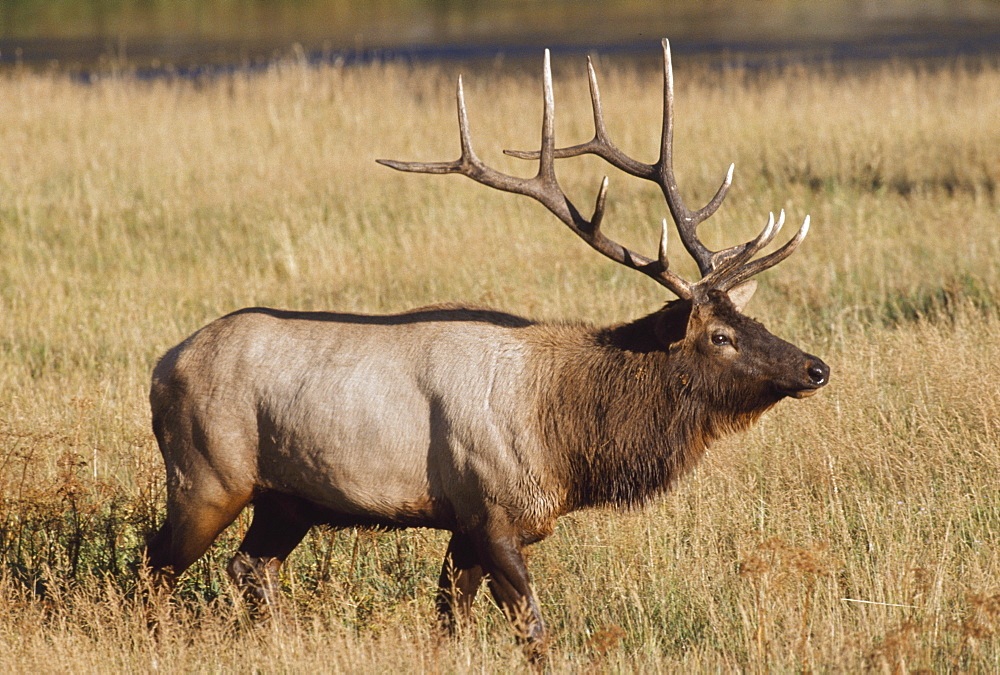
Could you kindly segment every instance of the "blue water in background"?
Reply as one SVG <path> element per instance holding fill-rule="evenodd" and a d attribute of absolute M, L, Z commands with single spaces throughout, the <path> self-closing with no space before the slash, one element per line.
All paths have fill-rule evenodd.
<path fill-rule="evenodd" d="M 770 0 L 766 2 L 724 2 L 720 0 L 449 0 L 202 0 L 194 5 L 176 0 L 0 0 L 0 67 L 16 65 L 64 70 L 83 80 L 110 72 L 125 73 L 141 78 L 196 77 L 266 69 L 279 60 L 293 58 L 317 65 L 348 65 L 378 61 L 483 61 L 537 59 L 544 46 L 559 54 L 596 53 L 627 58 L 657 58 L 659 37 L 670 37 L 673 51 L 752 67 L 807 62 L 858 62 L 916 58 L 935 59 L 969 56 L 1000 58 L 1000 0 Z"/>

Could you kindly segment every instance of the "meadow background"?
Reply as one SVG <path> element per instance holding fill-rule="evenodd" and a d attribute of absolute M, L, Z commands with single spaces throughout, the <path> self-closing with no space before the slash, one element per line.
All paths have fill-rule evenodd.
<path fill-rule="evenodd" d="M 405 176 L 375 164 L 375 158 L 442 160 L 458 156 L 454 92 L 457 63 L 317 68 L 292 58 L 260 73 L 190 80 L 105 77 L 85 86 L 61 74 L 18 68 L 0 73 L 0 615 L 0 671 L 501 671 L 528 666 L 487 592 L 476 601 L 476 622 L 459 641 L 440 641 L 433 630 L 433 592 L 447 536 L 437 532 L 314 531 L 283 570 L 288 610 L 280 623 L 250 623 L 223 570 L 250 520 L 244 515 L 187 574 L 156 639 L 134 596 L 142 539 L 163 517 L 164 481 L 146 404 L 149 375 L 157 357 L 207 321 L 245 305 L 385 313 L 443 300 L 479 303 L 538 318 L 617 322 L 650 312 L 666 299 L 657 285 L 596 255 L 538 204 L 451 176 Z M 548 666 L 554 671 L 1000 670 L 1000 484 L 1000 66 L 986 57 L 954 62 L 740 68 L 676 60 L 676 168 L 687 202 L 705 202 L 735 161 L 735 181 L 725 205 L 701 230 L 712 247 L 750 239 L 773 211 L 784 208 L 794 228 L 808 212 L 814 227 L 797 253 L 765 275 L 748 313 L 832 366 L 832 383 L 813 399 L 782 402 L 748 433 L 722 441 L 677 489 L 638 512 L 586 511 L 564 517 L 553 537 L 533 548 L 529 563 L 553 640 Z M 532 165 L 501 155 L 501 149 L 536 147 L 541 117 L 540 57 L 537 64 L 482 63 L 464 68 L 472 131 L 480 156 L 499 168 L 527 176 Z M 575 202 L 589 209 L 603 174 L 611 172 L 607 232 L 638 251 L 653 252 L 665 207 L 656 188 L 586 158 L 559 162 L 560 180 Z M 661 78 L 654 66 L 606 58 L 598 62 L 609 132 L 632 156 L 655 159 Z M 584 59 L 555 60 L 557 139 L 574 144 L 592 135 Z M 682 272 L 694 276 L 693 263 L 677 257 Z"/>

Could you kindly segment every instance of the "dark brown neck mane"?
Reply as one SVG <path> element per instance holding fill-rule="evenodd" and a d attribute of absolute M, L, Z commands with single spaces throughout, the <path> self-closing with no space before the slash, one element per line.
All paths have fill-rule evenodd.
<path fill-rule="evenodd" d="M 636 506 L 668 488 L 697 463 L 711 442 L 726 433 L 747 428 L 775 401 L 747 406 L 747 398 L 731 397 L 705 378 L 683 352 L 668 353 L 657 341 L 653 329 L 660 311 L 627 324 L 601 329 L 585 329 L 578 340 L 556 361 L 551 384 L 541 392 L 540 427 L 546 447 L 557 459 L 568 492 L 566 511 L 597 505 Z"/>

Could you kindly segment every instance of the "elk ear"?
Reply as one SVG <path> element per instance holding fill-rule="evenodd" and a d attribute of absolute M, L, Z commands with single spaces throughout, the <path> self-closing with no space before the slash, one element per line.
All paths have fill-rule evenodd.
<path fill-rule="evenodd" d="M 661 345 L 668 347 L 672 344 L 683 340 L 686 334 L 693 304 L 688 300 L 677 300 L 669 303 L 658 315 L 655 327 L 656 337 Z"/>
<path fill-rule="evenodd" d="M 727 294 L 730 300 L 738 311 L 742 312 L 754 294 L 757 288 L 757 281 L 751 279 L 740 284 L 729 290 Z"/>

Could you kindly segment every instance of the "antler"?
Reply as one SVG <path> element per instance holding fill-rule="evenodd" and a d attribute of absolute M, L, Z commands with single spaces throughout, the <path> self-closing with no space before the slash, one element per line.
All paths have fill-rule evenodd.
<path fill-rule="evenodd" d="M 594 249 L 617 262 L 646 274 L 679 296 L 690 299 L 692 285 L 668 269 L 666 257 L 666 230 L 665 226 L 658 260 L 653 260 L 635 252 L 608 238 L 601 231 L 608 182 L 605 176 L 599 191 L 593 215 L 590 220 L 585 219 L 560 188 L 554 172 L 555 147 L 554 136 L 554 104 L 549 50 L 545 50 L 543 83 L 544 99 L 541 150 L 533 154 L 539 159 L 538 175 L 528 179 L 515 177 L 488 167 L 476 156 L 471 143 L 461 77 L 458 82 L 457 93 L 461 154 L 460 159 L 450 162 L 420 163 L 378 159 L 379 163 L 401 171 L 439 174 L 459 173 L 487 186 L 504 191 L 526 195 L 540 202 Z"/>
<path fill-rule="evenodd" d="M 481 162 L 472 150 L 461 79 L 459 78 L 457 97 L 462 153 L 460 158 L 452 162 L 423 163 L 382 160 L 378 162 L 399 170 L 428 173 L 460 173 L 493 188 L 529 196 L 540 202 L 596 250 L 615 261 L 646 274 L 682 298 L 699 298 L 711 288 L 726 290 L 781 261 L 795 250 L 808 231 L 808 216 L 796 236 L 780 249 L 760 259 L 749 262 L 753 256 L 770 243 L 785 222 L 783 210 L 776 223 L 771 213 L 768 223 L 758 237 L 746 243 L 718 251 L 711 251 L 697 238 L 696 227 L 719 208 L 731 183 L 734 165 L 730 166 L 727 176 L 713 198 L 701 209 L 692 212 L 685 206 L 673 174 L 672 157 L 673 118 L 673 82 L 669 43 L 664 38 L 664 97 L 660 156 L 655 164 L 648 165 L 628 157 L 610 141 L 604 122 L 598 86 L 592 60 L 587 59 L 595 126 L 595 138 L 582 144 L 556 150 L 554 140 L 554 108 L 549 50 L 544 51 L 544 107 L 541 151 L 504 151 L 510 156 L 539 160 L 539 174 L 528 180 L 495 171 Z M 588 154 L 594 154 L 631 175 L 652 181 L 660 186 L 684 246 L 698 264 L 703 279 L 695 283 L 684 280 L 669 269 L 667 257 L 667 222 L 664 218 L 658 258 L 653 260 L 635 252 L 608 238 L 600 231 L 606 196 L 607 176 L 602 182 L 592 219 L 585 220 L 559 187 L 554 170 L 554 159 Z"/>

